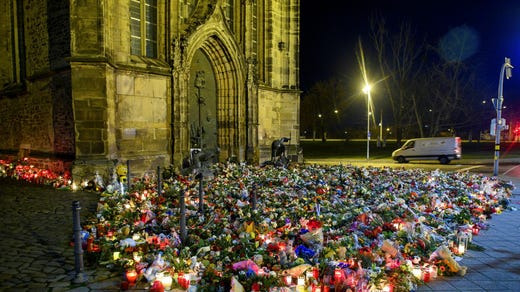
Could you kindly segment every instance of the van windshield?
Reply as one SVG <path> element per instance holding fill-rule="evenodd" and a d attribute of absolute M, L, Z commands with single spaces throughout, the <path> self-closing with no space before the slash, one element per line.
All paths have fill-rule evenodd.
<path fill-rule="evenodd" d="M 414 148 L 415 141 L 411 140 L 407 141 L 402 147 L 402 149 L 407 149 Z"/>

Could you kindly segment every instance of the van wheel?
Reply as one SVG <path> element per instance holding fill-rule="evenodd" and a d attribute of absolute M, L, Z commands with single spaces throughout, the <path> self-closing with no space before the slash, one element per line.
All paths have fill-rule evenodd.
<path fill-rule="evenodd" d="M 441 164 L 448 164 L 450 163 L 450 159 L 449 158 L 445 156 L 440 156 L 442 157 L 438 157 L 440 158 L 438 159 Z"/>
<path fill-rule="evenodd" d="M 403 163 L 407 162 L 405 158 L 406 157 L 400 156 L 398 157 L 397 158 L 397 162 L 399 163 Z"/>

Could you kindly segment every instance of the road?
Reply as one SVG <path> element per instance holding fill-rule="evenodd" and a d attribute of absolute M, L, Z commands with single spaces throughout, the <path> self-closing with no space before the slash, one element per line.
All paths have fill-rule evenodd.
<path fill-rule="evenodd" d="M 407 169 L 412 168 L 417 168 L 427 170 L 434 170 L 438 169 L 444 171 L 469 171 L 469 172 L 482 174 L 488 176 L 492 176 L 494 171 L 494 163 L 493 159 L 468 159 L 454 160 L 449 164 L 444 165 L 435 160 L 429 161 L 414 161 L 400 164 L 389 158 L 379 159 L 371 159 L 367 161 L 366 159 L 359 159 L 355 160 L 346 158 L 344 159 L 333 158 L 329 159 L 306 159 L 305 164 L 339 164 L 359 166 L 392 167 L 390 168 L 403 168 Z M 499 175 L 504 175 L 520 179 L 520 158 L 513 158 L 511 159 L 507 159 L 499 160 L 499 164 L 498 171 Z"/>

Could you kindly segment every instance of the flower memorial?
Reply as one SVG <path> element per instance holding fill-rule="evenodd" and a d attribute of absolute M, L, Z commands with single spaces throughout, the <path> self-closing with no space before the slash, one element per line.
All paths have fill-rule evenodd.
<path fill-rule="evenodd" d="M 197 291 L 411 291 L 424 282 L 432 281 L 439 275 L 465 275 L 466 269 L 457 262 L 467 249 L 477 247 L 471 243 L 471 238 L 487 227 L 486 221 L 494 214 L 508 208 L 512 185 L 499 179 L 468 173 L 346 166 L 292 165 L 287 168 L 253 166 L 242 164 L 217 164 L 212 166 L 212 177 L 204 180 L 202 210 L 199 203 L 200 179 L 196 174 L 182 176 L 170 170 L 163 172 L 162 181 L 148 177 L 133 179 L 130 191 L 115 176 L 107 186 L 99 175 L 81 184 L 82 188 L 101 192 L 96 216 L 83 224 L 82 242 L 88 264 L 105 266 L 121 274 L 121 288 L 144 287 L 152 291 L 184 290 Z M 2 160 L 0 164 L 0 176 L 63 188 L 74 188 L 69 173 L 56 174 L 49 170 L 38 168 L 25 159 L 16 163 Z M 181 220 L 185 223 L 186 233 L 182 233 Z"/>
<path fill-rule="evenodd" d="M 37 184 L 50 185 L 57 188 L 70 188 L 72 183 L 70 173 L 67 171 L 63 171 L 62 173 L 58 174 L 48 169 L 35 166 L 28 157 L 21 160 L 15 162 L 13 161 L 0 159 L 0 178 L 6 177 Z"/>
<path fill-rule="evenodd" d="M 432 280 L 439 275 L 464 275 L 466 269 L 456 261 L 471 244 L 471 237 L 487 226 L 486 219 L 507 208 L 512 185 L 494 178 L 467 173 L 345 166 L 294 165 L 287 168 L 259 167 L 241 164 L 215 164 L 212 169 L 214 176 L 204 182 L 203 212 L 199 211 L 199 180 L 193 176 L 185 176 L 169 173 L 158 188 L 155 180 L 149 177 L 133 181 L 131 191 L 120 191 L 116 184 L 107 186 L 98 203 L 97 216 L 84 225 L 83 240 L 88 262 L 103 265 L 122 272 L 122 288 L 146 284 L 152 292 L 186 288 L 190 291 L 364 291 L 413 291 L 420 283 Z M 180 222 L 186 221 L 186 237 L 181 232 Z"/>

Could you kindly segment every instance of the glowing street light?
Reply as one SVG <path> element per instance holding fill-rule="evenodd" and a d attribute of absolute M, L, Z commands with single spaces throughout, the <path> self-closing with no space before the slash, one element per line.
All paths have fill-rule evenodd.
<path fill-rule="evenodd" d="M 369 160 L 369 154 L 370 130 L 370 110 L 371 90 L 371 85 L 368 84 L 367 83 L 363 89 L 363 91 L 366 95 L 367 93 L 367 139 L 366 152 L 367 154 L 366 159 Z"/>
<path fill-rule="evenodd" d="M 494 152 L 495 150 L 494 161 L 494 176 L 498 176 L 499 159 L 500 151 L 500 141 L 501 131 L 507 127 L 503 124 L 504 121 L 501 116 L 503 107 L 503 88 L 504 72 L 507 79 L 511 78 L 511 70 L 513 67 L 509 58 L 506 57 L 500 73 L 499 81 L 498 96 L 496 100 L 492 99 L 495 109 L 497 117 L 496 116 L 495 131 L 495 145 Z"/>

